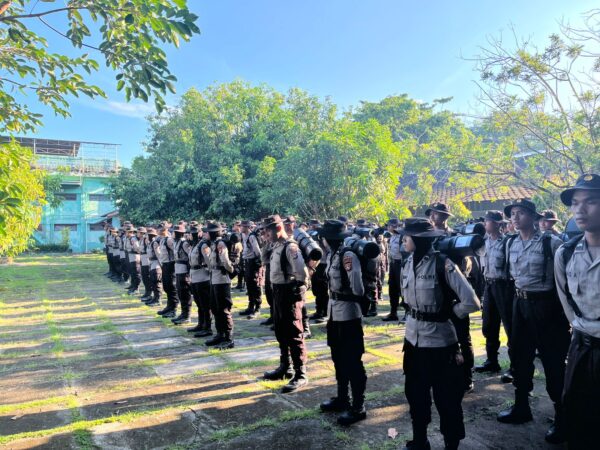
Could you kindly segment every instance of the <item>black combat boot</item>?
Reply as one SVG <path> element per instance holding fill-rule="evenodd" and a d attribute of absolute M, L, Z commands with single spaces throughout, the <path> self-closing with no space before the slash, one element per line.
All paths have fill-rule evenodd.
<path fill-rule="evenodd" d="M 260 325 L 269 326 L 273 324 L 273 319 L 271 315 L 269 318 L 264 321 L 260 323 Z"/>
<path fill-rule="evenodd" d="M 221 343 L 216 346 L 220 350 L 225 350 L 234 348 L 234 343 L 233 336 L 229 333 L 225 333 L 223 339 Z"/>
<path fill-rule="evenodd" d="M 350 408 L 350 405 L 348 397 L 348 393 L 346 391 L 345 397 L 341 396 L 339 390 L 340 390 L 338 386 L 338 397 L 331 397 L 330 399 L 325 401 L 320 404 L 320 408 L 322 412 L 341 412 L 345 411 Z"/>
<path fill-rule="evenodd" d="M 558 403 L 554 403 L 555 414 L 553 423 L 546 433 L 545 438 L 546 442 L 553 444 L 558 444 L 562 443 L 566 441 L 564 426 L 564 421 L 563 408 L 561 403 L 557 402 Z"/>
<path fill-rule="evenodd" d="M 405 446 L 402 450 L 431 450 L 431 448 L 430 444 L 428 440 L 424 440 L 426 441 L 420 443 L 413 440 L 409 440 L 411 441 L 407 441 Z"/>
<path fill-rule="evenodd" d="M 318 312 L 318 317 L 314 318 L 315 323 L 323 323 L 327 321 L 327 312 L 326 310 L 322 310 Z"/>
<path fill-rule="evenodd" d="M 188 328 L 186 331 L 188 332 L 197 333 L 203 330 L 204 328 L 204 322 L 201 314 L 199 310 L 198 315 L 198 321 L 196 326 L 194 327 Z"/>
<path fill-rule="evenodd" d="M 501 382 L 504 383 L 512 383 L 514 380 L 513 372 L 513 368 L 511 366 L 501 377 Z"/>
<path fill-rule="evenodd" d="M 160 306 L 161 304 L 161 296 L 159 295 L 160 296 L 155 296 L 151 297 L 148 301 L 144 302 L 147 306 Z"/>
<path fill-rule="evenodd" d="M 247 316 L 247 319 L 254 319 L 260 316 L 260 308 L 258 305 L 253 311 L 252 313 Z"/>
<path fill-rule="evenodd" d="M 374 317 L 378 315 L 377 307 L 377 303 L 373 301 L 372 301 L 369 306 L 369 309 L 366 315 L 366 317 Z"/>
<path fill-rule="evenodd" d="M 364 379 L 351 384 L 352 390 L 352 406 L 338 417 L 337 421 L 339 425 L 348 426 L 359 421 L 366 419 L 366 410 L 364 406 L 365 399 L 366 379 L 366 375 Z"/>
<path fill-rule="evenodd" d="M 397 309 L 396 307 L 392 307 L 389 314 L 382 319 L 383 321 L 387 322 L 394 321 L 398 321 L 399 319 L 397 313 Z"/>
<path fill-rule="evenodd" d="M 460 440 L 453 438 L 444 438 L 444 444 L 445 442 L 444 450 L 456 450 L 459 448 Z"/>
<path fill-rule="evenodd" d="M 247 316 L 253 314 L 254 310 L 254 308 L 251 303 L 249 303 L 247 308 L 239 313 L 240 316 Z"/>
<path fill-rule="evenodd" d="M 268 371 L 263 374 L 263 378 L 267 380 L 277 380 L 290 379 L 294 376 L 294 372 L 291 366 L 291 358 L 288 356 L 280 356 L 280 365 L 275 369 L 271 371 Z"/>
<path fill-rule="evenodd" d="M 308 383 L 308 379 L 306 373 L 306 366 L 301 366 L 297 369 L 295 369 L 295 373 L 293 377 L 289 382 L 289 383 L 282 388 L 282 393 L 290 393 L 295 391 L 307 385 Z"/>
<path fill-rule="evenodd" d="M 224 341 L 224 337 L 222 333 L 217 333 L 214 337 L 206 341 L 205 344 L 207 346 L 215 346 L 220 344 Z"/>
<path fill-rule="evenodd" d="M 515 404 L 506 410 L 500 412 L 497 416 L 497 420 L 503 423 L 518 424 L 522 424 L 533 420 L 531 410 L 529 405 L 528 392 L 522 393 L 517 391 L 515 399 Z"/>
<path fill-rule="evenodd" d="M 427 423 L 415 423 L 413 420 L 412 425 L 413 435 L 413 439 L 407 442 L 403 450 L 430 450 L 431 448 L 430 443 L 427 438 Z"/>
<path fill-rule="evenodd" d="M 181 314 L 177 317 L 173 319 L 172 318 L 172 323 L 176 325 L 179 325 L 191 322 L 190 318 L 191 300 L 190 303 L 184 304 L 182 301 L 181 306 Z"/>
<path fill-rule="evenodd" d="M 496 359 L 494 362 L 494 360 L 486 359 L 486 361 L 482 364 L 474 367 L 474 371 L 478 373 L 496 373 L 500 371 L 501 367 Z"/>

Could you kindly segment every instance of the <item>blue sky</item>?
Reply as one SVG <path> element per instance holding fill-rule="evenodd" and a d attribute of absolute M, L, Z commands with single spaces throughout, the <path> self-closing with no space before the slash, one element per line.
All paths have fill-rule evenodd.
<path fill-rule="evenodd" d="M 558 23 L 562 18 L 578 23 L 581 13 L 593 8 L 598 3 L 586 0 L 504 1 L 465 1 L 321 0 L 286 1 L 278 0 L 188 0 L 191 10 L 200 16 L 198 24 L 203 33 L 177 49 L 169 48 L 167 52 L 172 71 L 178 78 L 178 95 L 193 87 L 203 89 L 210 84 L 230 81 L 239 78 L 254 83 L 266 83 L 281 91 L 296 86 L 322 97 L 328 96 L 343 109 L 358 104 L 360 100 L 377 101 L 388 95 L 405 93 L 424 102 L 449 95 L 455 97 L 447 108 L 467 114 L 475 112 L 480 108 L 476 100 L 477 88 L 473 81 L 477 79 L 472 63 L 461 58 L 474 55 L 489 35 L 497 36 L 502 32 L 507 38 L 511 24 L 519 36 L 530 37 L 542 46 L 549 34 L 558 30 Z M 101 70 L 92 80 L 106 90 L 109 99 L 72 99 L 71 118 L 65 119 L 47 113 L 43 125 L 35 135 L 39 137 L 116 143 L 122 144 L 118 157 L 128 166 L 132 158 L 143 153 L 143 142 L 147 136 L 147 123 L 144 118 L 152 109 L 151 104 L 125 103 L 124 96 L 114 90 L 114 74 L 102 66 Z M 51 50 L 62 51 L 69 45 L 57 36 L 50 38 Z M 167 103 L 177 104 L 177 96 L 170 96 Z M 45 110 L 32 103 L 32 109 Z"/>

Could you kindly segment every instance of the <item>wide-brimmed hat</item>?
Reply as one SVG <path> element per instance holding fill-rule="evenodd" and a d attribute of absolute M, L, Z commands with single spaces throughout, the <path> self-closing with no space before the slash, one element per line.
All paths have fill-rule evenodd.
<path fill-rule="evenodd" d="M 218 223 L 212 222 L 207 222 L 206 226 L 202 228 L 203 233 L 204 232 L 218 232 L 223 231 L 223 230 L 222 226 Z"/>
<path fill-rule="evenodd" d="M 179 224 L 178 226 L 174 227 L 173 231 L 177 233 L 187 233 L 188 231 L 187 226 L 184 224 Z"/>
<path fill-rule="evenodd" d="M 349 220 L 347 216 L 343 215 L 339 215 L 341 216 L 338 216 L 337 220 L 340 221 L 344 223 L 348 223 Z"/>
<path fill-rule="evenodd" d="M 246 227 L 250 227 L 254 226 L 254 222 L 250 220 L 242 220 L 240 223 L 240 225 Z"/>
<path fill-rule="evenodd" d="M 404 229 L 403 232 L 405 235 L 419 237 L 436 237 L 444 235 L 446 233 L 442 230 L 436 230 L 431 222 L 426 218 L 416 217 L 405 219 Z"/>
<path fill-rule="evenodd" d="M 560 221 L 556 212 L 556 211 L 549 209 L 545 210 L 544 209 L 541 213 L 543 219 L 550 222 L 560 222 Z"/>
<path fill-rule="evenodd" d="M 385 225 L 388 226 L 397 227 L 401 225 L 401 221 L 397 218 L 390 218 Z"/>
<path fill-rule="evenodd" d="M 506 217 L 510 218 L 512 209 L 517 206 L 525 209 L 529 211 L 535 215 L 539 220 L 542 216 L 537 210 L 536 205 L 532 201 L 525 199 L 518 199 L 511 204 L 504 207 L 504 213 Z"/>
<path fill-rule="evenodd" d="M 126 232 L 135 232 L 136 230 L 136 229 L 133 225 L 129 225 L 124 228 L 125 233 Z"/>
<path fill-rule="evenodd" d="M 283 221 L 284 224 L 287 224 L 296 223 L 296 219 L 295 216 L 291 215 L 288 216 L 287 215 Z"/>
<path fill-rule="evenodd" d="M 323 225 L 319 219 L 310 219 L 308 223 L 311 226 L 319 226 Z"/>
<path fill-rule="evenodd" d="M 189 233 L 194 234 L 199 234 L 200 230 L 200 227 L 196 226 L 191 226 L 189 230 Z"/>
<path fill-rule="evenodd" d="M 318 229 L 318 233 L 320 237 L 327 239 L 331 239 L 342 240 L 347 237 L 351 235 L 346 229 L 346 224 L 339 220 L 332 219 L 330 220 L 325 220 L 324 224 Z"/>
<path fill-rule="evenodd" d="M 576 190 L 592 190 L 596 191 L 600 190 L 600 175 L 591 173 L 583 175 L 578 178 L 574 187 L 564 190 L 560 195 L 561 201 L 567 206 L 571 206 L 571 203 L 573 195 Z"/>
<path fill-rule="evenodd" d="M 488 210 L 484 216 L 484 220 L 486 220 L 498 223 L 503 223 L 505 222 L 502 211 L 497 210 Z"/>
<path fill-rule="evenodd" d="M 263 219 L 262 224 L 263 228 L 272 228 L 283 223 L 281 218 L 280 215 L 276 214 L 275 215 L 271 215 L 266 218 Z"/>
<path fill-rule="evenodd" d="M 142 227 L 138 227 L 137 232 L 140 233 L 146 233 L 147 231 L 146 227 L 140 226 Z"/>
<path fill-rule="evenodd" d="M 445 214 L 452 217 L 454 216 L 450 211 L 448 205 L 444 204 L 446 203 L 437 202 L 431 205 L 425 212 L 425 216 L 430 216 L 432 212 L 436 212 L 440 213 Z"/>
<path fill-rule="evenodd" d="M 155 228 L 149 227 L 151 228 L 147 228 L 146 234 L 149 236 L 157 236 L 157 230 Z"/>
<path fill-rule="evenodd" d="M 167 221 L 162 221 L 158 224 L 157 229 L 157 231 L 161 231 L 166 229 L 168 230 L 171 226 L 171 224 Z"/>

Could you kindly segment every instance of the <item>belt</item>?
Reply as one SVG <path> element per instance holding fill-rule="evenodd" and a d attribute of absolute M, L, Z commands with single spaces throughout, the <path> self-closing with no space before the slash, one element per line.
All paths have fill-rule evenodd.
<path fill-rule="evenodd" d="M 600 348 L 600 339 L 578 330 L 574 330 L 574 336 L 577 341 L 583 345 L 587 347 L 594 348 Z"/>
<path fill-rule="evenodd" d="M 363 297 L 358 296 L 351 294 L 338 293 L 334 292 L 330 292 L 330 298 L 334 300 L 341 301 L 347 301 L 358 302 L 362 301 Z"/>
<path fill-rule="evenodd" d="M 433 322 L 440 322 L 440 323 L 448 321 L 450 317 L 447 313 L 437 312 L 436 313 L 430 312 L 426 312 L 420 311 L 411 307 L 407 311 L 407 315 L 410 316 L 416 320 L 420 321 Z"/>
<path fill-rule="evenodd" d="M 515 288 L 515 293 L 518 299 L 529 300 L 545 300 L 553 297 L 556 295 L 554 290 L 544 291 L 527 291 Z"/>

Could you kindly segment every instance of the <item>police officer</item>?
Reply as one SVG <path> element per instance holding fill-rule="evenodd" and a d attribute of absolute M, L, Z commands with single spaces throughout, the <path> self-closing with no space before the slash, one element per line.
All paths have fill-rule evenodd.
<path fill-rule="evenodd" d="M 239 268 L 239 272 L 237 278 L 237 284 L 234 289 L 242 291 L 244 290 L 245 283 L 244 282 L 245 273 L 244 262 L 242 258 L 240 258 Z M 242 241 L 241 232 L 241 221 L 237 220 L 232 224 L 231 229 L 232 233 L 236 234 L 239 237 L 240 245 Z M 242 250 L 243 252 L 243 247 Z"/>
<path fill-rule="evenodd" d="M 242 244 L 243 246 L 242 255 L 244 270 L 244 279 L 246 284 L 248 295 L 248 308 L 239 314 L 250 318 L 254 318 L 260 314 L 260 308 L 262 301 L 262 297 L 260 285 L 261 283 L 261 251 L 257 235 L 252 229 L 254 224 L 248 220 L 242 220 L 241 225 Z"/>
<path fill-rule="evenodd" d="M 293 375 L 289 383 L 283 387 L 282 392 L 286 393 L 295 391 L 308 383 L 306 368 L 307 354 L 304 339 L 302 320 L 302 310 L 305 300 L 308 271 L 301 252 L 296 242 L 286 234 L 280 215 L 271 215 L 263 223 L 268 240 L 273 243 L 273 247 L 270 260 L 270 278 L 273 289 L 273 312 L 275 333 L 280 349 L 280 363 L 279 367 L 264 374 L 264 379 L 283 379 L 292 375 L 291 364 L 293 367 Z"/>
<path fill-rule="evenodd" d="M 560 239 L 564 241 L 564 234 L 558 231 L 555 227 L 560 221 L 557 214 L 554 210 L 550 209 L 546 209 L 541 212 L 541 218 L 539 221 L 539 229 L 543 232 L 548 232 L 554 235 Z"/>
<path fill-rule="evenodd" d="M 176 290 L 174 241 L 169 232 L 170 224 L 164 221 L 159 224 L 157 230 L 160 236 L 158 240 L 159 246 L 158 257 L 162 271 L 162 282 L 164 291 L 167 296 L 167 303 L 165 308 L 156 313 L 166 318 L 175 318 L 176 312 L 179 301 Z"/>
<path fill-rule="evenodd" d="M 198 311 L 198 322 L 196 326 L 187 329 L 188 332 L 195 332 L 194 337 L 207 337 L 213 334 L 211 326 L 212 322 L 212 314 L 210 308 L 210 279 L 209 260 L 206 255 L 210 253 L 209 241 L 200 236 L 201 229 L 193 226 L 190 230 L 192 237 L 191 248 L 189 256 L 190 270 L 191 292 Z M 206 253 L 203 248 L 208 246 Z"/>
<path fill-rule="evenodd" d="M 535 224 L 541 216 L 537 211 L 534 203 L 528 200 L 518 200 L 504 208 L 505 215 L 511 219 L 519 233 L 508 247 L 508 261 L 510 273 L 515 283 L 515 297 L 513 308 L 512 340 L 515 394 L 515 404 L 510 408 L 499 413 L 497 418 L 500 422 L 518 424 L 533 420 L 527 395 L 533 388 L 534 361 L 536 349 L 539 351 L 545 374 L 547 391 L 555 406 L 555 420 L 545 436 L 546 442 L 559 443 L 564 440 L 561 398 L 564 380 L 565 360 L 569 343 L 569 326 L 558 298 L 554 280 L 554 254 L 562 242 L 556 236 L 536 230 Z"/>
<path fill-rule="evenodd" d="M 189 272 L 190 268 L 189 259 L 189 254 L 191 250 L 190 242 L 185 238 L 188 231 L 186 225 L 180 224 L 174 230 L 175 237 L 174 244 L 175 265 L 174 266 L 176 285 L 177 296 L 181 305 L 181 311 L 180 315 L 172 320 L 175 325 L 179 325 L 190 322 L 190 314 L 192 302 L 190 287 L 190 277 Z"/>
<path fill-rule="evenodd" d="M 482 319 L 483 319 L 482 331 L 486 341 L 486 351 L 487 359 L 482 365 L 475 367 L 475 371 L 480 373 L 491 372 L 489 373 L 499 372 L 501 368 L 498 362 L 498 351 L 500 347 L 500 325 L 503 325 L 508 341 L 508 353 L 511 363 L 509 372 L 502 377 L 502 381 L 512 381 L 512 321 L 514 289 L 512 283 L 509 283 L 506 267 L 506 257 L 505 250 L 507 239 L 501 234 L 501 227 L 504 222 L 503 214 L 499 210 L 486 211 L 485 220 L 485 254 L 482 259 L 485 284 Z"/>
<path fill-rule="evenodd" d="M 125 245 L 126 235 L 125 228 L 131 224 L 124 222 L 123 226 L 119 230 L 119 237 L 118 241 L 119 245 L 119 264 L 121 277 L 119 281 L 121 283 L 126 283 L 129 279 L 128 260 L 125 249 Z M 129 287 L 124 288 L 129 290 Z"/>
<path fill-rule="evenodd" d="M 126 239 L 124 245 L 126 252 L 128 261 L 127 262 L 129 271 L 130 283 L 128 290 L 128 295 L 133 295 L 137 293 L 141 280 L 141 251 L 138 239 L 136 236 L 137 229 L 130 224 L 126 229 Z"/>
<path fill-rule="evenodd" d="M 377 281 L 378 267 L 381 259 L 381 255 L 379 255 L 375 258 L 369 259 L 364 263 L 370 266 L 368 269 L 363 272 L 363 279 L 365 290 L 365 296 L 368 303 L 367 309 L 364 312 L 366 317 L 372 317 L 377 316 Z M 375 242 L 375 237 L 373 236 L 372 229 L 366 219 L 362 218 L 359 218 L 353 231 L 353 236 L 358 239 L 361 239 L 366 241 Z M 362 230 L 368 230 L 368 234 L 363 233 Z"/>
<path fill-rule="evenodd" d="M 107 242 L 110 261 L 111 261 L 111 273 L 109 279 L 114 282 L 120 279 L 119 269 L 118 254 L 118 243 L 117 241 L 118 231 L 115 227 L 111 227 Z"/>
<path fill-rule="evenodd" d="M 320 404 L 320 409 L 325 412 L 334 411 L 343 413 L 337 418 L 340 425 L 349 425 L 366 418 L 366 411 L 364 406 L 367 375 L 361 358 L 364 351 L 361 300 L 364 295 L 364 287 L 360 260 L 355 253 L 344 247 L 343 240 L 350 235 L 345 231 L 345 224 L 336 220 L 327 220 L 319 232 L 328 253 L 327 273 L 331 294 L 328 308 L 327 339 L 335 369 L 337 384 L 337 396 Z M 352 404 L 349 395 L 349 384 L 352 390 Z"/>
<path fill-rule="evenodd" d="M 472 391 L 474 386 L 473 381 L 474 353 L 470 331 L 470 319 L 468 315 L 465 317 L 458 317 L 453 315 L 452 320 L 457 334 L 460 350 L 465 363 L 461 365 L 465 373 L 465 383 L 464 388 L 466 392 Z M 446 204 L 440 202 L 436 202 L 425 211 L 425 215 L 429 217 L 433 224 L 435 229 L 443 232 L 444 236 L 450 236 L 458 234 L 453 229 L 448 226 L 448 219 L 453 216 Z M 469 278 L 469 273 L 473 268 L 472 261 L 468 258 L 464 258 L 460 263 L 461 270 L 465 277 Z"/>
<path fill-rule="evenodd" d="M 433 245 L 435 239 L 445 233 L 435 229 L 426 218 L 410 218 L 405 221 L 403 242 L 409 254 L 402 275 L 402 294 L 408 309 L 405 334 L 404 353 L 405 393 L 409 404 L 414 438 L 406 444 L 408 449 L 430 449 L 427 437 L 427 427 L 431 420 L 431 390 L 440 418 L 440 427 L 447 449 L 456 449 L 465 435 L 461 402 L 464 394 L 463 386 L 465 374 L 462 368 L 464 360 L 459 348 L 456 329 L 451 319 L 452 315 L 463 318 L 480 309 L 480 303 L 473 289 L 459 269 L 452 261 L 434 250 Z"/>
<path fill-rule="evenodd" d="M 259 324 L 267 326 L 272 326 L 274 322 L 273 319 L 273 291 L 270 279 L 270 259 L 273 247 L 273 243 L 267 240 L 264 233 L 265 233 L 261 222 L 260 227 L 261 239 L 265 242 L 261 250 L 261 260 L 264 271 L 264 287 L 265 297 L 269 306 L 269 318 Z"/>
<path fill-rule="evenodd" d="M 109 248 L 109 242 L 111 234 L 111 227 L 109 223 L 105 221 L 101 222 L 103 226 L 104 232 L 104 237 L 103 248 L 107 259 L 108 271 L 103 276 L 109 277 L 113 274 L 112 266 L 112 262 L 110 257 Z"/>
<path fill-rule="evenodd" d="M 152 293 L 152 297 L 145 301 L 145 304 L 149 306 L 161 306 L 161 299 L 163 291 L 162 280 L 162 271 L 158 255 L 160 251 L 160 244 L 157 239 L 157 232 L 155 228 L 149 227 L 146 233 L 148 240 L 147 252 L 148 254 L 150 278 L 150 282 Z"/>
<path fill-rule="evenodd" d="M 398 230 L 401 224 L 397 218 L 391 218 L 387 224 L 388 230 L 391 234 L 388 245 L 388 252 L 389 268 L 388 283 L 390 303 L 390 313 L 381 320 L 385 321 L 399 321 L 398 308 L 400 304 L 400 290 L 403 246 L 402 248 L 402 237 Z"/>
<path fill-rule="evenodd" d="M 139 245 L 140 253 L 141 280 L 144 287 L 144 292 L 141 298 L 141 302 L 145 302 L 152 297 L 152 293 L 150 277 L 150 265 L 148 253 L 148 247 L 149 241 L 146 235 L 147 231 L 146 227 L 139 227 L 137 235 Z"/>
<path fill-rule="evenodd" d="M 231 294 L 231 279 L 230 274 L 234 274 L 234 265 L 230 260 L 227 246 L 221 237 L 224 230 L 222 226 L 218 223 L 209 222 L 203 230 L 208 236 L 210 244 L 202 247 L 202 253 L 208 260 L 208 264 L 210 272 L 210 305 L 215 321 L 215 325 L 217 333 L 214 337 L 204 342 L 208 346 L 214 346 L 222 350 L 234 348 L 233 331 L 234 324 L 231 313 L 231 309 L 233 305 Z"/>
<path fill-rule="evenodd" d="M 600 351 L 600 174 L 587 174 L 580 177 L 573 188 L 561 192 L 561 199 L 565 205 L 569 206 L 577 224 L 584 234 L 573 238 L 557 251 L 555 261 L 555 276 L 558 293 L 566 315 L 573 329 L 573 333 L 567 359 L 563 396 L 566 430 L 566 438 L 569 449 L 578 450 L 597 448 L 600 441 Z"/>
<path fill-rule="evenodd" d="M 377 303 L 381 302 L 383 297 L 383 285 L 385 280 L 385 276 L 388 271 L 389 267 L 388 247 L 388 243 L 384 235 L 383 231 L 379 231 L 376 236 L 376 241 L 380 249 L 380 254 L 378 270 L 377 279 Z"/>

